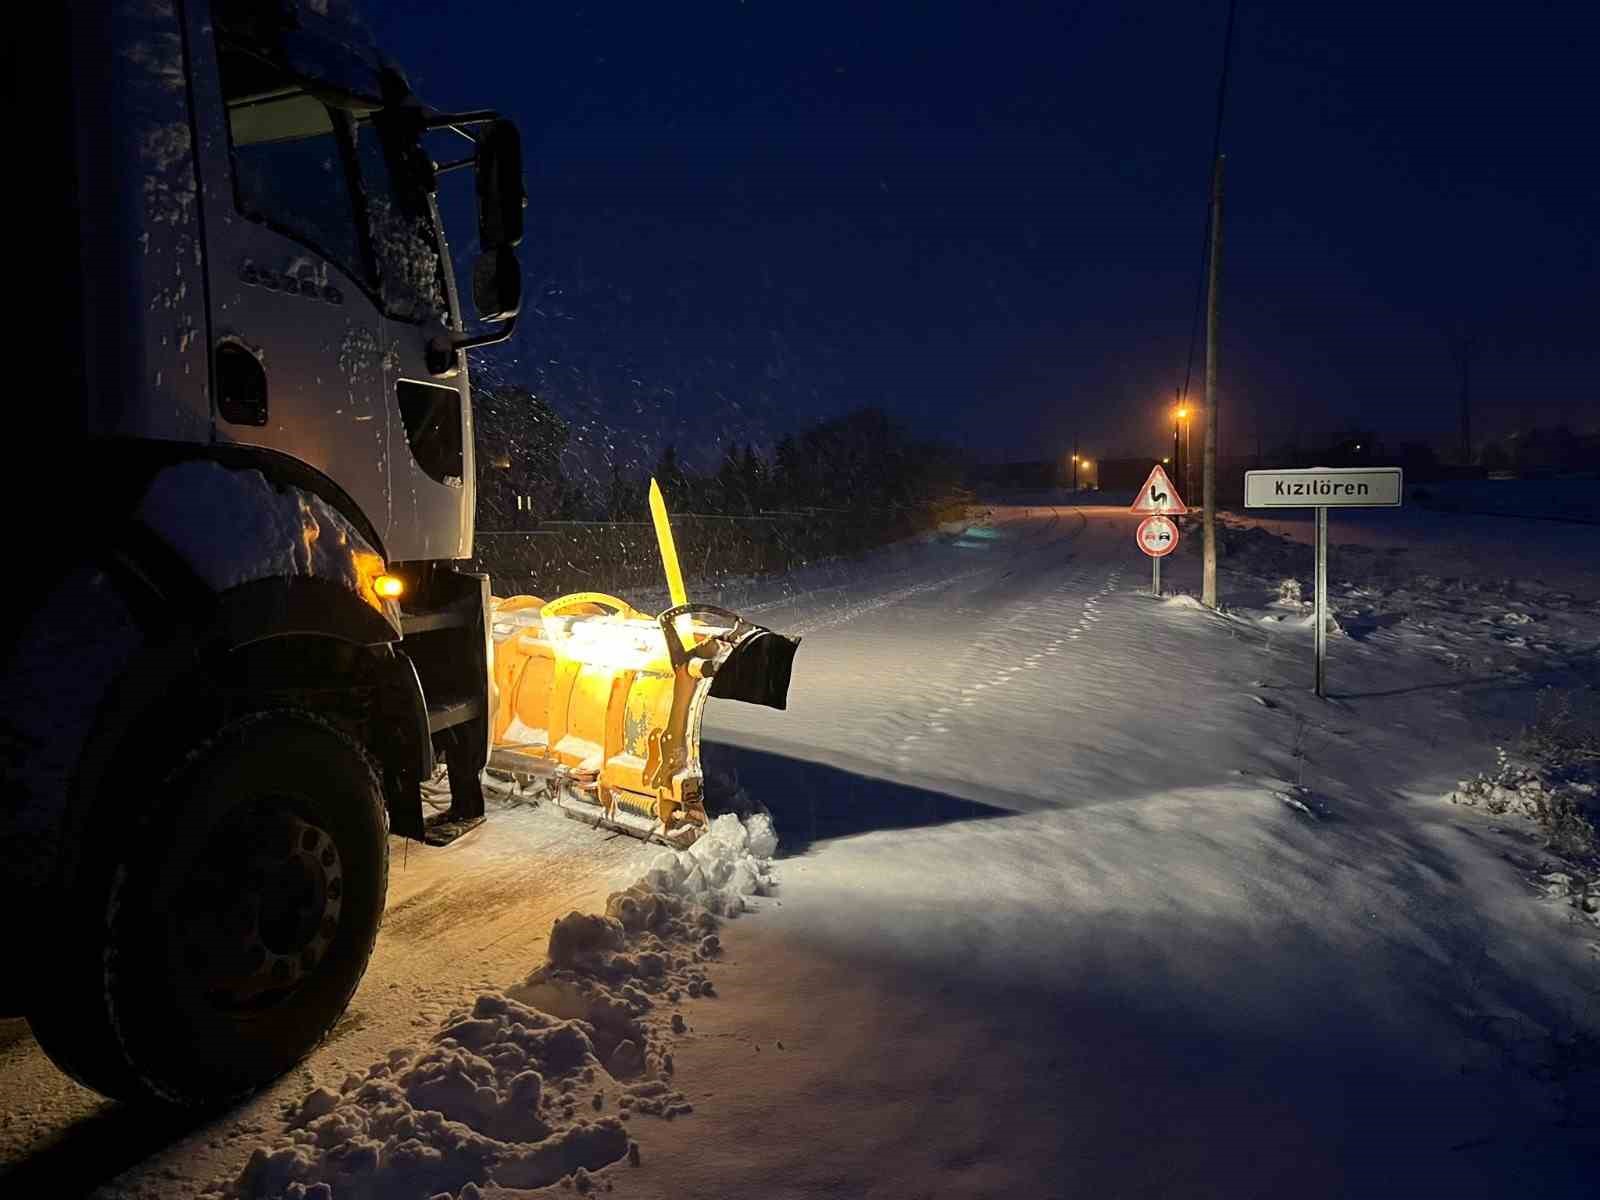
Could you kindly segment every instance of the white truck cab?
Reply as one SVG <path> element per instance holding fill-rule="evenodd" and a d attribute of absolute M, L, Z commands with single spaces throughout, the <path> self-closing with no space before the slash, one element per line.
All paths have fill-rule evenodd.
<path fill-rule="evenodd" d="M 49 382 L 38 454 L 19 455 L 6 477 L 14 514 L 32 514 L 35 549 L 14 580 L 0 711 L 6 778 L 0 802 L 0 897 L 9 913 L 31 912 L 23 961 L 48 957 L 53 970 L 8 973 L 0 999 L 27 1015 L 45 1051 L 79 1080 L 111 1096 L 207 1105 L 250 1091 L 291 1067 L 337 1022 L 364 971 L 383 908 L 389 833 L 441 841 L 480 820 L 491 714 L 487 579 L 461 569 L 473 546 L 474 461 L 467 351 L 507 337 L 519 311 L 523 190 L 517 129 L 492 112 L 437 113 L 413 97 L 402 74 L 319 4 L 292 0 L 139 0 L 116 4 L 35 5 L 12 74 L 13 110 L 30 114 L 19 152 L 31 165 L 30 224 L 56 268 L 32 321 Z M 479 252 L 471 273 L 477 329 L 466 329 L 436 199 L 441 175 L 475 175 Z M 425 823 L 420 787 L 441 760 L 450 766 L 452 812 Z"/>

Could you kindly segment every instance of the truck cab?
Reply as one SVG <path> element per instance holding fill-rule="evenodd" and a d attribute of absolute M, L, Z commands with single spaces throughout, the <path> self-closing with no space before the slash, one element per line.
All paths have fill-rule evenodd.
<path fill-rule="evenodd" d="M 41 184 L 29 193 L 32 225 L 52 248 L 52 276 L 33 326 L 53 377 L 37 454 L 21 455 L 6 480 L 14 514 L 33 512 L 34 548 L 13 589 L 0 718 L 7 781 L 0 805 L 0 894 L 10 912 L 33 911 L 28 949 L 60 964 L 53 973 L 7 979 L 6 1008 L 26 1013 L 44 1050 L 79 1080 L 111 1096 L 205 1105 L 248 1092 L 293 1066 L 339 1018 L 364 970 L 382 912 L 389 834 L 443 841 L 480 820 L 493 705 L 487 578 L 469 572 L 475 504 L 469 352 L 509 336 L 519 309 L 523 190 L 517 129 L 492 111 L 435 111 L 412 94 L 404 75 L 324 3 L 176 0 L 111 6 L 75 1 L 36 9 L 12 78 L 14 104 L 35 113 L 21 148 Z M 438 204 L 455 173 L 474 180 L 478 252 L 471 268 L 472 328 L 463 312 Z M 452 810 L 425 822 L 421 785 L 447 763 Z"/>

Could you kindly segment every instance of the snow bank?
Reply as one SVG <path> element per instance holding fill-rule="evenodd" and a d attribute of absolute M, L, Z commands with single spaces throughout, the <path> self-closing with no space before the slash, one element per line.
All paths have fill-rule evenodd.
<path fill-rule="evenodd" d="M 1567 586 L 1543 568 L 1530 572 L 1500 552 L 1481 564 L 1474 560 L 1481 550 L 1463 550 L 1457 558 L 1426 542 L 1392 544 L 1394 531 L 1371 530 L 1350 521 L 1349 535 L 1370 540 L 1336 544 L 1330 553 L 1329 631 L 1358 640 L 1377 639 L 1392 646 L 1403 640 L 1430 659 L 1459 669 L 1514 670 L 1542 667 L 1559 658 L 1592 654 L 1595 615 L 1600 612 L 1600 597 L 1586 589 Z M 1224 515 L 1217 524 L 1220 561 L 1228 577 L 1224 598 L 1227 612 L 1248 616 L 1260 626 L 1312 629 L 1315 621 L 1289 618 L 1309 610 L 1314 563 L 1312 548 L 1256 519 Z M 1198 555 L 1197 538 L 1188 539 L 1177 554 Z M 1296 532 L 1288 523 L 1273 518 L 1265 523 Z"/>
<path fill-rule="evenodd" d="M 1591 778 L 1599 773 L 1588 758 L 1574 765 L 1518 761 L 1500 746 L 1493 769 L 1462 780 L 1447 798 L 1453 804 L 1481 808 L 1493 815 L 1510 815 L 1530 822 L 1537 829 L 1543 853 L 1536 859 L 1521 861 L 1508 854 L 1508 858 L 1525 871 L 1533 888 L 1551 898 L 1567 900 L 1576 911 L 1576 918 L 1600 927 L 1600 847 L 1592 814 L 1600 810 L 1599 787 Z"/>
<path fill-rule="evenodd" d="M 350 1075 L 339 1092 L 318 1087 L 302 1100 L 286 1131 L 269 1147 L 257 1147 L 236 1183 L 222 1194 L 230 1196 L 295 1198 L 325 1195 L 364 1200 L 403 1194 L 425 1196 L 492 1180 L 506 1187 L 541 1187 L 581 1168 L 595 1170 L 628 1154 L 628 1137 L 619 1118 L 575 1119 L 579 1089 L 594 1091 L 605 1086 L 589 1030 L 579 1022 L 555 1019 L 497 993 L 484 993 L 467 1011 L 458 1011 L 423 1048 L 397 1049 L 362 1076 Z"/>
<path fill-rule="evenodd" d="M 579 1191 L 592 1188 L 588 1173 L 639 1155 L 625 1124 L 637 1115 L 670 1120 L 693 1113 L 693 1105 L 673 1085 L 672 1041 L 688 1030 L 678 1005 L 683 998 L 716 996 L 706 965 L 720 956 L 719 913 L 742 912 L 746 897 L 771 888 L 776 836 L 765 813 L 741 821 L 730 814 L 719 817 L 690 852 L 662 855 L 641 880 L 608 898 L 605 914 L 571 913 L 553 923 L 545 963 L 512 988 L 479 994 L 471 1006 L 456 1010 L 424 1045 L 396 1048 L 361 1075 L 350 1074 L 338 1090 L 318 1086 L 295 1104 L 280 1137 L 255 1149 L 240 1176 L 208 1194 L 221 1200 L 358 1200 L 443 1194 L 474 1200 L 482 1188 L 537 1189 L 570 1178 Z"/>
<path fill-rule="evenodd" d="M 714 819 L 706 833 L 687 851 L 668 851 L 656 857 L 642 882 L 652 891 L 688 900 L 716 915 L 734 917 L 747 910 L 747 897 L 767 894 L 775 883 L 771 862 L 778 840 L 769 815 L 759 812 L 743 821 L 729 813 Z"/>

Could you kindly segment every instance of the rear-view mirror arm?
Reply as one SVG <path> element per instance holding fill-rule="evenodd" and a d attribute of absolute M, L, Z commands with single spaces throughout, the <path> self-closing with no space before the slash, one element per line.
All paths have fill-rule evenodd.
<path fill-rule="evenodd" d="M 439 335 L 429 340 L 426 350 L 426 364 L 431 374 L 443 377 L 451 374 L 458 368 L 459 356 L 462 352 L 500 343 L 510 338 L 517 324 L 517 316 L 513 315 L 486 332 L 470 336 L 453 336 Z"/>
<path fill-rule="evenodd" d="M 437 114 L 427 117 L 424 127 L 430 130 L 460 126 L 490 123 L 500 119 L 500 114 L 492 110 L 480 110 L 465 113 L 447 114 Z"/>

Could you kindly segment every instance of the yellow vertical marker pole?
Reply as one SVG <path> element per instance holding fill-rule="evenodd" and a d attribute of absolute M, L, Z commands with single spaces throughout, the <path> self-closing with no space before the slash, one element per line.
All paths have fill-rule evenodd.
<path fill-rule="evenodd" d="M 662 493 L 656 480 L 652 478 L 650 482 L 649 504 L 659 549 L 666 575 L 672 607 L 686 603 L 687 597 L 679 561 Z M 681 641 L 685 641 L 690 619 L 686 616 L 677 619 L 674 624 Z"/>

